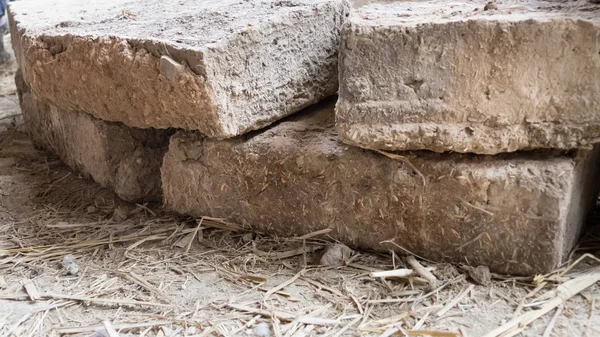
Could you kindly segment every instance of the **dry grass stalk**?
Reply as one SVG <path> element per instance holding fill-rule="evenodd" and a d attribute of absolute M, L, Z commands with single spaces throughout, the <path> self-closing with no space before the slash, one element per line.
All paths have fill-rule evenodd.
<path fill-rule="evenodd" d="M 320 307 L 305 315 L 296 317 L 288 326 L 283 329 L 282 328 L 282 332 L 286 334 L 286 336 L 293 336 L 294 334 L 300 327 L 301 320 L 308 318 L 314 317 L 321 314 L 332 307 L 331 303 L 326 305 L 321 307 Z"/>
<path fill-rule="evenodd" d="M 460 333 L 452 332 L 435 331 L 429 330 L 406 330 L 406 334 L 409 336 L 421 337 L 425 336 L 434 337 L 458 337 Z"/>
<path fill-rule="evenodd" d="M 542 281 L 531 291 L 524 297 L 523 297 L 514 313 L 513 314 L 513 318 L 517 317 L 520 313 L 524 306 L 527 299 L 532 297 L 536 294 L 547 285 L 547 282 L 543 281 Z"/>
<path fill-rule="evenodd" d="M 362 318 L 363 317 L 358 317 L 348 323 L 343 327 L 333 334 L 332 333 L 332 337 L 338 337 L 340 336 L 346 331 L 350 328 L 358 323 Z"/>
<path fill-rule="evenodd" d="M 342 324 L 343 323 L 338 320 L 321 318 L 317 317 L 308 317 L 304 316 L 298 318 L 298 322 L 306 324 L 308 324 L 326 326 L 337 326 Z"/>
<path fill-rule="evenodd" d="M 266 253 L 265 254 L 265 255 L 275 259 L 284 259 L 300 255 L 307 253 L 311 253 L 320 249 L 324 247 L 321 245 L 313 245 L 311 246 L 301 247 L 294 249 L 282 252 L 278 252 L 270 254 Z"/>
<path fill-rule="evenodd" d="M 402 268 L 402 269 L 391 270 L 385 271 L 372 272 L 370 275 L 372 277 L 376 277 L 385 278 L 394 277 L 405 278 L 410 276 L 413 274 L 413 270 L 411 269 Z"/>
<path fill-rule="evenodd" d="M 563 307 L 561 306 L 559 306 L 556 311 L 545 330 L 543 336 L 541 337 L 550 337 L 553 330 L 555 324 L 558 318 L 562 313 Z"/>
<path fill-rule="evenodd" d="M 275 317 L 283 321 L 293 321 L 296 317 L 293 315 L 285 312 L 279 311 L 271 311 L 260 309 L 238 304 L 227 304 L 227 306 L 233 309 L 254 314 L 260 315 L 268 318 Z"/>
<path fill-rule="evenodd" d="M 110 322 L 111 321 L 103 321 L 103 325 L 105 330 L 108 335 L 108 337 L 120 337 L 119 335 Z"/>
<path fill-rule="evenodd" d="M 198 224 L 193 232 L 185 250 L 186 255 L 188 253 L 191 247 L 194 240 L 198 234 L 199 231 L 204 220 L 204 218 L 201 218 L 198 222 Z"/>
<path fill-rule="evenodd" d="M 242 230 L 248 229 L 243 226 L 226 221 L 225 219 L 209 217 L 205 216 L 201 218 L 203 222 L 207 227 L 211 227 L 224 230 L 235 232 L 244 231 Z"/>
<path fill-rule="evenodd" d="M 346 296 L 339 291 L 334 288 L 325 285 L 320 282 L 317 281 L 310 278 L 304 277 L 302 277 L 302 280 L 317 287 L 319 289 L 323 289 L 331 293 L 340 297 L 344 297 Z"/>
<path fill-rule="evenodd" d="M 331 228 L 327 228 L 306 234 L 296 238 L 294 239 L 300 240 L 304 240 L 312 238 L 318 236 L 326 234 L 331 232 L 333 230 Z"/>
<path fill-rule="evenodd" d="M 104 325 L 97 325 L 92 325 L 77 327 L 67 327 L 55 328 L 54 331 L 59 335 L 69 334 L 88 333 L 94 332 L 103 329 Z M 170 321 L 147 321 L 149 322 L 133 323 L 118 323 L 112 324 L 112 328 L 120 330 L 128 330 L 138 328 L 149 327 L 169 324 L 173 323 Z"/>
<path fill-rule="evenodd" d="M 415 257 L 411 255 L 406 258 L 408 264 L 412 267 L 414 271 L 425 279 L 430 284 L 434 287 L 435 287 L 439 286 L 439 282 L 437 278 L 418 261 Z"/>
<path fill-rule="evenodd" d="M 441 317 L 445 314 L 455 306 L 475 287 L 473 284 L 471 284 L 457 296 L 451 301 L 447 304 L 439 311 L 436 314 L 437 317 Z"/>
<path fill-rule="evenodd" d="M 296 281 L 305 271 L 305 269 L 302 269 L 302 270 L 289 279 L 268 291 L 265 295 L 263 300 L 265 301 L 273 294 L 279 291 Z"/>
<path fill-rule="evenodd" d="M 74 301 L 96 303 L 98 304 L 109 305 L 140 306 L 161 307 L 170 307 L 169 304 L 141 301 L 122 299 L 93 298 L 92 297 L 72 295 L 58 294 L 49 293 L 45 294 L 41 294 L 41 298 L 48 299 L 53 299 L 70 300 Z"/>
<path fill-rule="evenodd" d="M 38 300 L 41 296 L 36 287 L 31 280 L 29 280 L 29 279 L 25 281 L 23 285 L 27 293 L 30 300 L 34 301 Z"/>
<path fill-rule="evenodd" d="M 419 330 L 423 325 L 430 314 L 430 312 L 428 312 L 413 326 L 412 330 Z"/>
<path fill-rule="evenodd" d="M 426 186 L 426 179 L 425 177 L 420 170 L 415 167 L 406 157 L 393 153 L 388 152 L 375 149 L 375 151 L 391 159 L 398 160 L 402 161 L 403 162 L 407 165 L 421 177 L 424 189 Z"/>
<path fill-rule="evenodd" d="M 585 336 L 592 336 L 592 334 L 589 330 L 593 330 L 595 305 L 596 298 L 592 298 L 590 305 L 590 310 L 589 317 L 586 323 Z"/>
<path fill-rule="evenodd" d="M 554 297 L 543 304 L 540 309 L 527 312 L 486 334 L 484 337 L 509 336 L 513 336 L 524 330 L 526 326 L 555 308 L 563 304 L 569 299 L 600 280 L 600 268 L 594 268 L 585 274 L 565 282 L 557 287 L 556 291 L 552 291 Z"/>

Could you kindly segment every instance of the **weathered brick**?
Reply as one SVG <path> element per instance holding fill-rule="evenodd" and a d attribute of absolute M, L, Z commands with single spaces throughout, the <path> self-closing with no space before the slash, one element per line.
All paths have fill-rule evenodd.
<path fill-rule="evenodd" d="M 16 75 L 16 80 L 25 126 L 29 135 L 36 146 L 44 148 L 54 153 L 70 167 L 85 174 L 103 186 L 112 189 L 121 198 L 130 201 L 160 201 L 160 167 L 163 156 L 167 149 L 169 136 L 173 131 L 165 130 L 141 129 L 132 128 L 116 123 L 99 120 L 83 112 L 62 110 L 36 97 L 18 71 Z"/>
<path fill-rule="evenodd" d="M 600 6 L 583 1 L 562 2 L 559 7 L 553 1 L 513 0 L 496 3 L 498 10 L 483 10 L 485 2 L 457 2 L 450 4 L 445 0 L 428 1 L 404 1 L 386 5 L 373 4 L 354 10 L 344 25 L 340 53 L 340 99 L 337 109 L 338 130 L 342 139 L 348 143 L 367 148 L 391 150 L 425 150 L 488 154 L 543 148 L 568 149 L 588 147 L 600 138 L 600 51 L 597 38 L 600 34 Z"/>
<path fill-rule="evenodd" d="M 26 80 L 36 95 L 61 109 L 85 111 L 102 120 L 122 122 L 129 126 L 143 128 L 181 128 L 200 131 L 212 137 L 227 138 L 260 128 L 335 93 L 338 89 L 337 66 L 340 27 L 347 14 L 348 4 L 343 0 L 241 1 L 235 0 L 181 2 L 180 0 L 96 1 L 62 0 L 58 1 L 31 0 L 10 4 L 10 14 L 14 48 Z"/>
<path fill-rule="evenodd" d="M 300 235 L 326 228 L 332 228 L 331 236 L 355 247 L 384 250 L 396 248 L 391 244 L 381 242 L 389 240 L 414 253 L 430 259 L 488 265 L 493 271 L 521 274 L 548 272 L 564 260 L 580 232 L 586 212 L 595 203 L 598 151 L 521 153 L 487 156 L 409 152 L 388 157 L 380 153 L 340 144 L 333 129 L 333 107 L 331 102 L 301 114 L 259 133 L 224 141 L 216 141 L 192 132 L 178 132 L 172 138 L 161 169 L 164 201 L 167 208 L 190 215 L 219 217 L 285 236 Z"/>

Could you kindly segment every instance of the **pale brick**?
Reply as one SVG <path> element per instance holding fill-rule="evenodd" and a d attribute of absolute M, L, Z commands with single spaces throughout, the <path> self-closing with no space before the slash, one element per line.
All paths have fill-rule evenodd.
<path fill-rule="evenodd" d="M 15 51 L 27 81 L 36 95 L 62 109 L 84 111 L 104 120 L 122 122 L 129 126 L 143 128 L 180 128 L 200 131 L 212 137 L 227 138 L 260 128 L 335 93 L 338 89 L 337 66 L 340 27 L 347 14 L 348 4 L 343 0 L 319 0 L 255 1 L 225 0 L 218 1 L 140 0 L 124 2 L 120 0 L 89 1 L 71 0 L 29 0 L 10 4 L 10 15 Z"/>
<path fill-rule="evenodd" d="M 389 4 L 373 4 L 354 10 L 343 27 L 340 54 L 340 100 L 337 107 L 337 118 L 340 137 L 348 143 L 367 148 L 391 150 L 421 150 L 465 152 L 488 154 L 543 148 L 565 149 L 584 148 L 598 141 L 600 134 L 600 48 L 597 40 L 600 35 L 600 6 L 583 1 L 562 2 L 509 0 L 496 3 L 498 10 L 483 10 L 485 2 L 467 1 L 451 2 L 435 0 L 431 1 L 406 1 Z"/>

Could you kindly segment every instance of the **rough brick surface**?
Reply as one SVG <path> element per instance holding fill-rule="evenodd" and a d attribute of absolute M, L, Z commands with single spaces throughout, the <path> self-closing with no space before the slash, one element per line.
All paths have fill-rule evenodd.
<path fill-rule="evenodd" d="M 143 0 L 127 1 L 31 0 L 10 4 L 11 27 L 14 32 L 13 44 L 25 78 L 36 95 L 62 109 L 85 111 L 103 120 L 122 122 L 131 127 L 180 128 L 200 131 L 212 137 L 225 138 L 263 127 L 335 93 L 338 88 L 337 64 L 340 27 L 347 14 L 348 4 L 343 0 L 250 1 L 228 0 L 217 1 Z"/>
<path fill-rule="evenodd" d="M 340 50 L 340 100 L 337 107 L 338 129 L 344 141 L 367 148 L 394 150 L 421 150 L 467 152 L 490 154 L 540 148 L 570 149 L 586 147 L 600 138 L 600 51 L 597 38 L 600 34 L 600 6 L 584 0 L 566 2 L 509 0 L 496 3 L 498 10 L 483 10 L 485 2 L 461 1 L 449 5 L 446 0 L 398 2 L 386 5 L 373 4 L 353 10 L 342 31 L 342 42 Z"/>
<path fill-rule="evenodd" d="M 112 189 L 120 197 L 129 201 L 157 201 L 161 200 L 160 187 L 160 166 L 167 147 L 170 130 L 150 130 L 130 128 L 118 123 L 104 122 L 84 113 L 58 109 L 53 105 L 38 99 L 23 80 L 19 70 L 16 79 L 20 101 L 26 128 L 35 145 L 53 152 L 69 166 L 89 176 L 101 185 Z"/>
<path fill-rule="evenodd" d="M 521 274 L 549 271 L 560 263 L 573 246 L 582 225 L 585 213 L 595 201 L 598 151 L 579 151 L 574 156 L 556 152 L 510 154 L 495 156 L 478 156 L 424 152 L 406 153 L 393 159 L 378 153 L 340 144 L 333 129 L 333 104 L 329 103 L 312 112 L 305 112 L 259 133 L 224 141 L 211 140 L 193 132 L 178 132 L 172 137 L 162 168 L 163 195 L 166 207 L 186 215 L 220 217 L 286 236 L 299 235 L 326 228 L 332 228 L 331 236 L 355 247 L 385 250 L 395 247 L 380 242 L 390 240 L 415 253 L 431 259 L 487 265 L 494 271 Z"/>

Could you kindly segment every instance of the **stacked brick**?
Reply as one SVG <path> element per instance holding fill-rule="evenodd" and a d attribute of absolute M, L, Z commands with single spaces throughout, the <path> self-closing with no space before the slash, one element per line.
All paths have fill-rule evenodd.
<path fill-rule="evenodd" d="M 17 79 L 26 124 L 35 143 L 56 153 L 70 166 L 85 173 L 126 200 L 161 200 L 168 209 L 187 215 L 221 217 L 278 235 L 300 235 L 331 227 L 330 236 L 357 248 L 407 250 L 430 259 L 486 265 L 498 272 L 518 274 L 546 273 L 562 263 L 575 243 L 597 195 L 599 154 L 592 146 L 600 136 L 600 51 L 595 39 L 600 35 L 600 20 L 585 8 L 599 5 L 573 1 L 559 8 L 543 1 L 507 1 L 488 11 L 479 3 L 403 2 L 352 7 L 344 0 L 238 1 L 197 1 L 190 4 L 172 0 L 136 1 L 125 5 L 116 0 L 93 4 L 64 0 L 49 4 L 40 0 L 12 4 L 10 20 L 20 71 Z"/>

